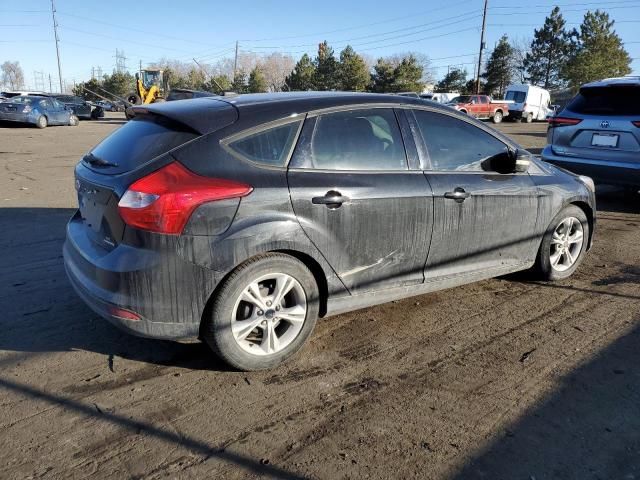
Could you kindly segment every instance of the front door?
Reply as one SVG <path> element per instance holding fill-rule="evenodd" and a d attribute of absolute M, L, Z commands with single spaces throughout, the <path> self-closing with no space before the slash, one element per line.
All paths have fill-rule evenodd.
<path fill-rule="evenodd" d="M 328 113 L 307 118 L 288 171 L 288 179 L 294 211 L 304 231 L 325 258 L 348 289 L 353 293 L 401 285 L 421 283 L 431 235 L 433 202 L 427 180 L 419 169 L 409 170 L 404 145 L 394 110 L 390 108 L 368 108 Z"/>
<path fill-rule="evenodd" d="M 538 190 L 527 173 L 499 173 L 486 159 L 507 155 L 508 146 L 488 131 L 466 121 L 446 114 L 416 109 L 415 115 L 429 158 L 424 172 L 432 188 L 434 197 L 434 230 L 431 247 L 426 265 L 425 276 L 427 280 L 482 271 L 499 271 L 513 269 L 534 261 L 540 238 L 536 231 L 536 223 L 538 208 Z"/>

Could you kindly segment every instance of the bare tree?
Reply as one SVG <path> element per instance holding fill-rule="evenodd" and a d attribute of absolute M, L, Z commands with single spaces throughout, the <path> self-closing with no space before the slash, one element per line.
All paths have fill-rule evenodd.
<path fill-rule="evenodd" d="M 296 62 L 290 55 L 285 55 L 275 52 L 261 59 L 259 66 L 267 83 L 268 90 L 274 92 L 281 91 L 285 85 L 286 78 L 293 69 Z"/>
<path fill-rule="evenodd" d="M 518 79 L 522 83 L 526 83 L 527 79 L 526 74 L 526 70 L 524 66 L 524 60 L 527 54 L 530 50 L 531 38 L 528 39 L 524 37 L 519 37 L 510 40 L 512 48 L 512 75 L 514 79 Z"/>
<path fill-rule="evenodd" d="M 2 83 L 8 87 L 13 90 L 19 89 L 24 87 L 24 73 L 18 61 L 13 62 L 5 61 L 0 67 L 2 74 Z"/>

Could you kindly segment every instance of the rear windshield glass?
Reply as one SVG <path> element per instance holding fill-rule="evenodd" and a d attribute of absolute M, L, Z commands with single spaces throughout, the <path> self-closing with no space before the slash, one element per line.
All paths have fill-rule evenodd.
<path fill-rule="evenodd" d="M 526 97 L 526 93 L 525 92 L 517 91 L 507 91 L 505 98 L 507 100 L 511 100 L 515 102 L 516 103 L 522 103 L 524 102 Z"/>
<path fill-rule="evenodd" d="M 86 166 L 101 173 L 110 174 L 117 174 L 132 170 L 141 165 L 195 138 L 196 134 L 162 118 L 163 117 L 140 117 L 129 121 L 95 147 L 85 159 L 91 157 L 91 163 L 87 160 L 83 160 Z"/>
<path fill-rule="evenodd" d="M 583 88 L 578 95 L 571 100 L 566 108 L 573 112 L 581 114 L 600 114 L 611 115 L 634 116 L 640 115 L 640 87 L 630 86 L 610 86 L 606 87 Z"/>

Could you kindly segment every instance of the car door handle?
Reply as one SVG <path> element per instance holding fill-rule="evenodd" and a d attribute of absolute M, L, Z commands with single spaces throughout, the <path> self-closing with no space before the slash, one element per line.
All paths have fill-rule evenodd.
<path fill-rule="evenodd" d="M 444 195 L 445 198 L 452 199 L 459 203 L 463 203 L 465 199 L 471 196 L 471 193 L 466 191 L 462 188 L 461 187 L 457 187 L 451 192 L 445 192 Z"/>
<path fill-rule="evenodd" d="M 349 197 L 343 196 L 340 192 L 334 191 L 328 191 L 324 196 L 312 198 L 312 204 L 325 205 L 329 208 L 338 208 L 345 202 L 349 201 Z"/>

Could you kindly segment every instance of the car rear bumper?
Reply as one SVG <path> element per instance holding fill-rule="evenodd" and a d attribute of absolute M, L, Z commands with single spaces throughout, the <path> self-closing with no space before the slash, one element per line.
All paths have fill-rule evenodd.
<path fill-rule="evenodd" d="M 34 115 L 31 113 L 16 113 L 0 112 L 0 122 L 8 122 L 27 123 L 36 124 L 38 115 Z"/>
<path fill-rule="evenodd" d="M 214 272 L 194 265 L 179 257 L 175 248 L 175 238 L 167 241 L 174 244 L 157 251 L 121 244 L 112 250 L 108 251 L 92 243 L 83 230 L 84 226 L 78 215 L 74 215 L 67 227 L 67 235 L 63 250 L 65 270 L 72 286 L 85 303 L 96 313 L 123 330 L 139 336 L 162 339 L 192 339 L 198 337 L 201 318 L 209 297 L 219 279 Z M 118 308 L 134 313 L 141 319 L 133 320 L 119 316 Z"/>
<path fill-rule="evenodd" d="M 543 161 L 557 165 L 574 173 L 589 176 L 597 183 L 627 186 L 640 186 L 640 161 L 636 162 L 627 162 L 599 160 L 565 156 L 560 156 L 554 153 L 550 145 L 546 145 L 541 155 Z"/>

